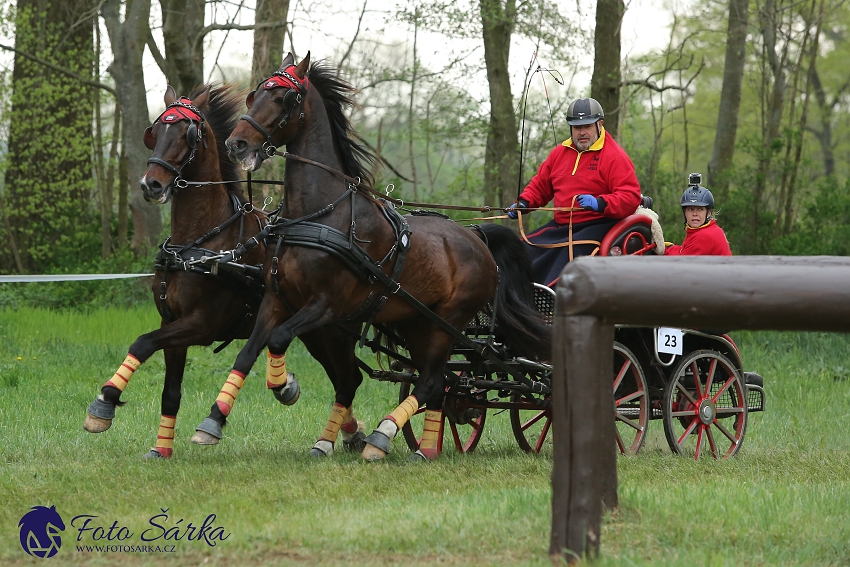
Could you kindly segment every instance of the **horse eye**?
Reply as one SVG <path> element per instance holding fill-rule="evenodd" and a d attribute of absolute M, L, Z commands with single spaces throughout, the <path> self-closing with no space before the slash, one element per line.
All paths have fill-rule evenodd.
<path fill-rule="evenodd" d="M 274 103 L 280 106 L 283 106 L 284 97 L 280 96 L 282 97 L 275 97 L 273 100 Z"/>

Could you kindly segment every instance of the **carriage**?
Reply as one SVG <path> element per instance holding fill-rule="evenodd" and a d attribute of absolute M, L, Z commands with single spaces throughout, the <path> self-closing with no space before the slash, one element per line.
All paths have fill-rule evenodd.
<path fill-rule="evenodd" d="M 662 419 L 666 438 L 672 453 L 698 458 L 707 450 L 715 458 L 732 456 L 740 450 L 745 436 L 749 413 L 763 411 L 765 399 L 763 378 L 754 372 L 744 372 L 740 350 L 728 334 L 688 329 L 657 329 L 618 325 L 612 355 L 612 380 L 615 402 L 616 440 L 618 452 L 627 456 L 638 453 L 646 440 L 650 421 Z M 497 342 L 501 356 L 541 388 L 537 391 L 508 375 L 461 343 L 456 344 L 446 365 L 446 381 L 441 442 L 450 442 L 460 454 L 473 451 L 481 440 L 488 411 L 508 411 L 513 434 L 520 448 L 526 452 L 539 453 L 551 438 L 551 364 L 511 355 L 510 337 L 500 337 L 487 310 L 478 313 L 465 332 L 471 341 L 480 343 Z M 600 255 L 642 255 L 653 250 L 649 216 L 635 214 L 616 224 L 601 243 Z M 390 369 L 368 369 L 371 379 L 399 383 L 399 401 L 405 400 L 417 379 L 416 373 L 403 354 L 382 345 L 386 334 L 393 339 L 391 330 L 380 327 L 367 346 L 391 359 Z M 554 319 L 555 291 L 549 287 L 535 283 L 534 305 L 550 325 Z M 413 452 L 419 448 L 419 439 L 409 421 L 402 430 L 407 445 Z"/>
<path fill-rule="evenodd" d="M 359 144 L 343 111 L 354 88 L 340 80 L 334 68 L 309 63 L 309 54 L 297 66 L 289 54 L 281 68 L 247 97 L 249 111 L 224 141 L 226 120 L 214 120 L 233 105 L 217 103 L 219 91 L 201 90 L 194 99 L 178 99 L 170 88 L 166 93 L 167 110 L 145 133 L 145 144 L 155 152 L 142 183 L 150 200 L 165 204 L 172 195 L 182 201 L 181 211 L 202 222 L 172 223 L 174 229 L 192 229 L 167 248 L 154 290 L 163 319 L 162 329 L 142 336 L 131 346 L 127 358 L 88 409 L 85 429 L 95 433 L 109 429 L 125 386 L 136 369 L 156 350 L 165 349 L 167 367 L 157 444 L 147 457 L 171 457 L 186 347 L 239 336 L 256 322 L 208 416 L 198 427 L 193 442 L 216 444 L 246 377 L 267 346 L 266 386 L 287 406 L 298 400 L 299 384 L 285 372 L 284 355 L 297 336 L 325 370 L 335 389 L 334 407 L 311 455 L 331 456 L 338 433 L 347 447 L 361 447 L 364 460 L 383 459 L 399 430 L 418 459 L 438 458 L 447 424 L 458 451 L 471 452 L 480 440 L 488 410 L 508 410 L 516 439 L 525 451 L 539 452 L 548 437 L 551 414 L 552 367 L 549 363 L 554 297 L 550 288 L 532 287 L 530 275 L 518 268 L 523 245 L 509 229 L 491 223 L 472 231 L 431 213 L 414 210 L 403 216 L 395 209 L 400 203 L 369 187 L 368 151 Z M 682 353 L 668 360 L 653 354 L 654 330 L 621 327 L 617 330 L 612 369 L 620 452 L 636 453 L 645 439 L 649 420 L 662 419 L 673 451 L 700 457 L 704 443 L 715 458 L 738 452 L 745 433 L 748 412 L 764 409 L 762 383 L 746 384 L 740 356 L 731 338 L 700 331 L 684 332 Z M 255 213 L 250 198 L 230 199 L 241 180 L 223 164 L 229 158 L 250 172 L 277 153 L 277 146 L 286 146 L 285 198 L 277 210 L 254 223 L 244 217 Z M 371 378 L 399 383 L 399 404 L 368 437 L 359 431 L 352 406 L 365 369 Z M 650 219 L 636 214 L 616 224 L 599 246 L 601 255 L 643 254 L 653 249 Z M 262 256 L 262 300 L 247 306 L 233 286 L 220 283 L 220 269 L 247 273 Z M 357 340 L 389 358 L 388 368 L 372 368 L 354 355 Z M 423 436 L 417 438 L 409 420 L 426 408 Z M 208 301 L 229 289 L 229 301 Z"/>

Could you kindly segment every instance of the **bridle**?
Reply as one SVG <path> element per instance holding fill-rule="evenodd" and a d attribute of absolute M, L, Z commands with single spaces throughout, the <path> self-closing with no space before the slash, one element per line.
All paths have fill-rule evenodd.
<path fill-rule="evenodd" d="M 171 124 L 187 119 L 190 123 L 186 133 L 186 139 L 190 149 L 190 155 L 178 168 L 157 157 L 152 157 L 147 160 L 147 164 L 156 164 L 173 173 L 175 177 L 169 185 L 181 189 L 186 188 L 189 184 L 182 176 L 182 170 L 195 159 L 199 141 L 203 140 L 204 147 L 207 148 L 206 135 L 206 121 L 201 111 L 193 105 L 191 100 L 182 96 L 180 99 L 170 104 L 162 114 L 154 121 L 154 125 L 158 122 Z M 148 143 L 152 135 L 153 124 L 145 130 L 145 144 L 152 149 Z"/>
<path fill-rule="evenodd" d="M 261 87 L 267 90 L 279 87 L 285 87 L 289 89 L 284 96 L 283 103 L 283 111 L 284 115 L 270 132 L 247 113 L 239 119 L 249 122 L 265 139 L 261 148 L 268 158 L 276 155 L 277 149 L 271 140 L 276 131 L 287 124 L 296 106 L 300 105 L 306 95 L 310 80 L 305 76 L 302 80 L 289 71 L 296 69 L 295 65 L 291 65 L 286 68 L 277 71 L 270 77 L 260 82 L 252 94 L 256 93 Z M 299 126 L 304 124 L 305 114 L 301 112 L 299 118 Z"/>

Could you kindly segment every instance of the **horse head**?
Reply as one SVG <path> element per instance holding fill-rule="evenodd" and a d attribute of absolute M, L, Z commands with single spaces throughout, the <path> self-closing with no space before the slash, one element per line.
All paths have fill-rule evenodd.
<path fill-rule="evenodd" d="M 275 154 L 277 147 L 285 145 L 293 140 L 304 120 L 306 100 L 309 86 L 307 75 L 310 63 L 310 52 L 296 66 L 291 52 L 285 57 L 279 70 L 259 83 L 256 89 L 248 94 L 246 101 L 248 111 L 234 130 L 225 143 L 231 160 L 242 163 L 243 170 L 254 171 L 262 165 L 263 160 Z"/>
<path fill-rule="evenodd" d="M 178 97 L 174 89 L 168 85 L 164 98 L 166 109 L 144 133 L 144 145 L 154 153 L 148 161 L 148 167 L 140 182 L 146 201 L 166 204 L 176 189 L 185 187 L 184 170 L 188 171 L 196 167 L 207 159 L 215 159 L 215 151 L 206 153 L 208 147 L 216 148 L 213 131 L 207 128 L 207 122 L 201 109 L 208 105 L 210 94 L 210 86 L 206 86 L 203 91 L 192 99 L 185 97 Z"/>

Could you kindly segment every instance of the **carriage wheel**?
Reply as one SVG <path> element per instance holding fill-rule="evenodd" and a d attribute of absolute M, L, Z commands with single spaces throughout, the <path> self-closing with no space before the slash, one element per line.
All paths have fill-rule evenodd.
<path fill-rule="evenodd" d="M 615 342 L 613 356 L 613 387 L 616 406 L 615 418 L 616 424 L 616 441 L 618 449 L 622 454 L 636 454 L 645 442 L 649 421 L 649 397 L 645 376 L 637 358 L 629 349 L 620 343 Z M 551 408 L 545 409 L 536 408 L 516 392 L 510 400 L 519 407 L 509 409 L 513 433 L 521 449 L 527 452 L 538 453 L 551 441 L 548 436 L 551 427 L 552 415 Z M 549 396 L 545 401 L 552 401 Z"/>
<path fill-rule="evenodd" d="M 552 444 L 551 436 L 549 435 L 552 421 L 551 396 L 547 396 L 543 402 L 547 404 L 548 408 L 542 409 L 527 400 L 519 392 L 514 392 L 511 396 L 511 401 L 513 405 L 509 411 L 512 430 L 519 446 L 523 451 L 531 453 L 539 453 L 543 448 Z"/>
<path fill-rule="evenodd" d="M 474 450 L 481 438 L 486 418 L 486 408 L 470 408 L 462 398 L 451 394 L 447 388 L 443 409 L 443 436 L 448 432 L 450 432 L 456 450 L 460 453 L 468 453 Z M 413 453 L 419 449 L 420 438 L 414 433 L 414 429 L 421 432 L 423 426 L 425 409 L 420 408 L 408 422 L 401 428 L 406 444 Z M 410 395 L 411 386 L 409 382 L 400 383 L 399 403 Z M 441 453 L 443 447 L 443 438 L 442 436 L 438 442 L 438 449 Z"/>
<path fill-rule="evenodd" d="M 671 374 L 665 389 L 662 409 L 663 413 L 665 433 L 671 449 L 675 454 L 693 456 L 697 461 L 707 450 L 713 458 L 729 457 L 737 453 L 741 446 L 745 435 L 748 413 L 746 390 L 739 371 L 727 357 L 713 350 L 697 350 L 683 357 L 679 364 Z"/>
<path fill-rule="evenodd" d="M 635 355 L 625 346 L 620 343 L 614 342 L 613 371 L 614 380 L 613 387 L 615 403 L 616 443 L 621 454 L 628 455 L 635 455 L 642 447 L 647 435 L 650 414 L 649 407 L 650 403 L 645 375 Z"/>

